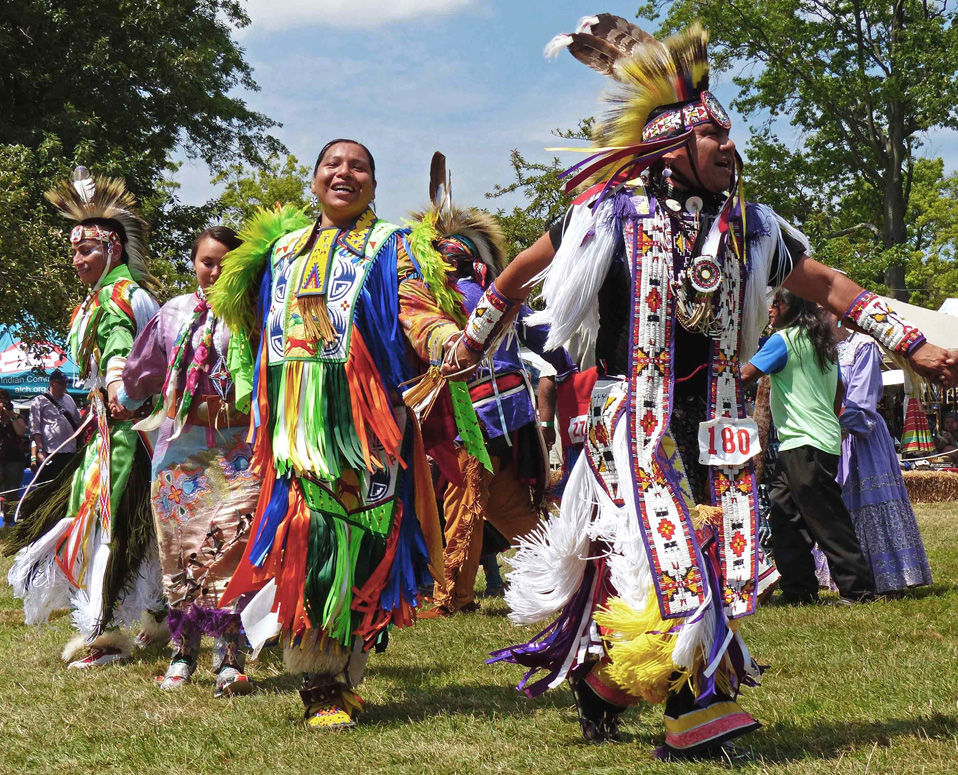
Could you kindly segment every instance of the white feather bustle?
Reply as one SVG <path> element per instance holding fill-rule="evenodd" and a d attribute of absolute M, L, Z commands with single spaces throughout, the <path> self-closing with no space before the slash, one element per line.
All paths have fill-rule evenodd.
<path fill-rule="evenodd" d="M 584 455 L 580 455 L 567 482 L 559 512 L 522 539 L 514 556 L 506 562 L 511 568 L 507 575 L 508 583 L 504 597 L 510 608 L 509 619 L 518 624 L 528 624 L 541 621 L 555 615 L 574 595 L 582 582 L 586 566 L 589 543 L 588 527 L 595 510 L 595 499 L 591 473 Z"/>
<path fill-rule="evenodd" d="M 544 48 L 543 53 L 546 58 L 550 59 L 558 56 L 561 51 L 566 48 L 572 43 L 572 38 L 570 34 L 562 33 L 557 35 L 548 42 Z"/>
<path fill-rule="evenodd" d="M 560 246 L 552 262 L 533 282 L 543 281 L 542 296 L 546 304 L 545 310 L 533 314 L 526 320 L 529 325 L 548 324 L 550 328 L 546 348 L 551 349 L 561 347 L 578 333 L 583 347 L 587 352 L 593 348 L 599 325 L 596 299 L 610 267 L 616 246 L 616 226 L 613 219 L 613 198 L 608 198 L 593 212 L 587 204 L 575 206 Z"/>

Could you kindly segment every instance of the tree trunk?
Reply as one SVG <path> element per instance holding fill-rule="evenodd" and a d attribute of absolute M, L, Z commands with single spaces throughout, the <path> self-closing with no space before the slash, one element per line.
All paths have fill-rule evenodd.
<path fill-rule="evenodd" d="M 891 98 L 887 105 L 888 132 L 885 159 L 886 167 L 885 174 L 883 247 L 887 250 L 906 243 L 906 228 L 905 221 L 907 204 L 903 171 L 908 154 L 905 139 L 905 109 L 902 100 Z M 894 298 L 908 303 L 910 294 L 906 291 L 904 262 L 899 262 L 888 267 L 885 273 L 885 282 Z M 899 44 L 899 34 L 904 24 L 904 9 L 901 2 L 895 4 L 891 35 L 891 48 L 893 53 Z"/>
<path fill-rule="evenodd" d="M 904 139 L 904 110 L 900 101 L 892 100 L 888 106 L 888 132 L 883 209 L 884 213 L 883 246 L 886 250 L 904 244 L 906 240 L 906 228 L 905 221 L 907 204 L 906 200 L 903 168 L 907 155 Z M 894 298 L 907 302 L 910 296 L 905 285 L 905 264 L 900 262 L 887 267 L 885 274 L 885 282 Z"/>

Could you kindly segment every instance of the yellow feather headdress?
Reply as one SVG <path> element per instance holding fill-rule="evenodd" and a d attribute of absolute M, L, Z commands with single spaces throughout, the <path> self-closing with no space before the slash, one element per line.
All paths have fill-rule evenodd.
<path fill-rule="evenodd" d="M 556 56 L 564 47 L 577 59 L 597 71 L 614 79 L 616 85 L 604 97 L 610 108 L 595 129 L 593 139 L 598 148 L 606 151 L 631 149 L 637 154 L 653 155 L 662 153 L 668 139 L 682 136 L 697 124 L 713 121 L 727 129 L 731 126 L 727 113 L 709 91 L 708 32 L 697 22 L 682 32 L 660 41 L 626 20 L 610 14 L 599 14 L 581 20 L 575 33 L 557 35 L 545 48 L 546 57 Z M 621 163 L 625 152 L 609 155 L 607 166 L 600 159 L 587 169 L 593 179 L 612 172 L 615 162 Z M 577 175 L 574 180 L 581 182 L 585 175 Z"/>
<path fill-rule="evenodd" d="M 93 177 L 86 168 L 81 166 L 76 168 L 72 181 L 64 181 L 44 194 L 45 198 L 67 219 L 80 223 L 93 219 L 113 220 L 120 225 L 123 233 L 121 240 L 128 257 L 128 264 L 130 272 L 136 282 L 149 290 L 154 290 L 159 284 L 149 271 L 146 261 L 147 223 L 135 210 L 135 197 L 127 190 L 124 180 L 116 178 Z"/>

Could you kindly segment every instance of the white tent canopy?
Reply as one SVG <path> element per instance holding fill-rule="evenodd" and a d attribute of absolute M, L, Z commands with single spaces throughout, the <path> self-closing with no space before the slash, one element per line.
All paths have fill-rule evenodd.
<path fill-rule="evenodd" d="M 958 298 L 954 297 L 949 297 L 943 302 L 939 309 L 941 313 L 955 317 L 958 317 Z"/>
<path fill-rule="evenodd" d="M 925 335 L 927 340 L 932 343 L 945 348 L 953 348 L 958 347 L 958 323 L 952 315 L 920 307 L 886 297 L 882 297 L 891 307 L 902 315 L 910 323 L 918 327 Z"/>

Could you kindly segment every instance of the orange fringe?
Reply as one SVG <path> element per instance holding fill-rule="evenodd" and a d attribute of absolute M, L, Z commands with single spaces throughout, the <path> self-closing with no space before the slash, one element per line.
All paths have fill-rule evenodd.
<path fill-rule="evenodd" d="M 402 435 L 392 413 L 391 402 L 358 328 L 353 328 L 350 352 L 345 368 L 350 391 L 351 411 L 355 428 L 362 445 L 363 453 L 367 468 L 371 471 L 382 465 L 371 457 L 367 434 L 371 431 L 380 442 L 389 456 L 398 460 L 405 469 L 406 463 L 399 457 Z"/>
<path fill-rule="evenodd" d="M 397 503 L 397 511 L 392 531 L 387 541 L 386 549 L 382 560 L 361 588 L 354 588 L 352 609 L 363 616 L 354 634 L 362 638 L 366 649 L 373 645 L 380 632 L 388 626 L 394 612 L 384 611 L 379 608 L 381 593 L 387 582 L 398 546 L 399 530 L 403 514 L 402 502 Z M 410 615 L 407 623 L 411 623 Z"/>
<path fill-rule="evenodd" d="M 269 576 L 276 578 L 277 588 L 273 609 L 279 611 L 279 624 L 283 630 L 295 635 L 303 632 L 309 625 L 305 614 L 304 588 L 310 525 L 310 513 L 299 487 L 294 484 L 290 489 L 290 506 L 288 515 L 277 532 L 276 543 L 266 564 L 269 568 Z"/>

